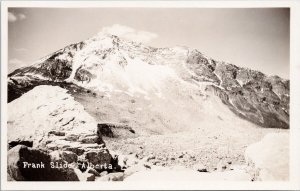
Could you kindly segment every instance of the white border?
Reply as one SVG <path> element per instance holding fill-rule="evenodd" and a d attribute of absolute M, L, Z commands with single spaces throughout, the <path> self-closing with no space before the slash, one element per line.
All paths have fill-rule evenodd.
<path fill-rule="evenodd" d="M 207 189 L 218 189 L 222 190 L 227 189 L 254 189 L 259 190 L 263 189 L 284 190 L 295 190 L 300 189 L 300 151 L 299 147 L 300 131 L 300 118 L 298 117 L 300 112 L 300 80 L 300 60 L 299 56 L 300 44 L 300 1 L 295 0 L 291 1 L 243 1 L 238 1 L 163 1 L 96 1 L 91 1 L 87 2 L 79 1 L 53 1 L 49 2 L 35 1 L 9 1 L 2 2 L 1 11 L 1 105 L 1 189 L 10 190 L 20 190 L 24 189 L 37 190 L 84 190 L 88 189 L 97 190 L 102 189 L 106 190 L 151 189 Z M 236 8 L 256 7 L 258 8 L 277 7 L 291 7 L 290 58 L 290 128 L 291 137 L 290 142 L 290 181 L 284 182 L 230 182 L 226 181 L 222 182 L 215 181 L 195 182 L 153 182 L 149 181 L 129 182 L 7 182 L 7 149 L 6 125 L 7 117 L 7 63 L 8 59 L 7 24 L 7 11 L 8 7 L 52 7 L 77 8 L 100 7 L 140 7 L 163 8 Z"/>

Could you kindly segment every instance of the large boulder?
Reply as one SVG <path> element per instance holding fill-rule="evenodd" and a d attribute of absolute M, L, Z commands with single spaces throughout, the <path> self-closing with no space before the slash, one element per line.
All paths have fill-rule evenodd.
<path fill-rule="evenodd" d="M 249 164 L 248 170 L 251 175 L 253 180 L 270 181 L 280 181 L 289 179 L 289 133 L 269 133 L 260 141 L 251 145 L 246 149 L 245 156 L 248 166 Z"/>
<path fill-rule="evenodd" d="M 98 170 L 100 171 L 107 170 L 111 170 L 112 168 L 111 162 L 112 158 L 111 155 L 106 148 L 102 148 L 98 149 L 92 149 L 86 152 L 85 157 L 90 164 L 91 165 L 89 166 L 94 165 L 93 168 Z"/>
<path fill-rule="evenodd" d="M 69 138 L 75 138 L 74 141 L 84 134 L 87 135 L 96 135 L 97 125 L 95 119 L 86 112 L 81 104 L 74 100 L 74 98 L 66 92 L 68 91 L 58 86 L 47 86 L 44 85 L 36 87 L 30 91 L 22 95 L 20 98 L 13 101 L 8 104 L 8 142 L 12 144 L 8 145 L 12 147 L 18 144 L 22 144 L 29 146 L 27 143 L 33 143 L 30 145 L 34 147 L 41 146 L 41 141 L 46 140 L 52 137 L 57 137 L 62 139 L 66 136 Z M 97 141 L 95 136 L 81 140 L 84 142 L 90 142 Z"/>
<path fill-rule="evenodd" d="M 97 124 L 97 133 L 99 137 L 105 136 L 106 137 L 114 138 L 125 137 L 134 137 L 135 135 L 135 130 L 131 127 L 126 124 L 120 123 L 105 122 Z"/>
<path fill-rule="evenodd" d="M 73 152 L 69 151 L 65 151 L 55 150 L 57 151 L 52 151 L 50 154 L 52 161 L 64 161 L 68 163 L 76 163 L 78 158 L 78 156 Z"/>
<path fill-rule="evenodd" d="M 9 152 L 8 157 L 8 172 L 10 179 L 17 180 L 41 180 L 45 181 L 58 180 L 94 180 L 94 173 L 84 172 L 88 167 L 99 170 L 103 169 L 108 171 L 111 167 L 111 156 L 103 141 L 100 133 L 97 133 L 97 122 L 84 109 L 82 105 L 75 101 L 73 97 L 66 92 L 68 91 L 57 86 L 38 86 L 25 94 L 18 99 L 13 101 L 8 104 L 9 109 L 8 130 L 8 148 Z M 31 164 L 31 168 L 26 168 L 25 162 Z M 40 167 L 41 168 L 33 168 L 33 164 Z"/>
<path fill-rule="evenodd" d="M 52 163 L 50 155 L 46 152 L 41 150 L 29 148 L 23 145 L 18 145 L 8 151 L 8 163 L 7 167 L 8 175 L 13 179 L 19 181 L 78 181 L 79 179 L 73 168 L 70 167 L 66 168 L 58 168 L 54 167 L 54 163 Z"/>

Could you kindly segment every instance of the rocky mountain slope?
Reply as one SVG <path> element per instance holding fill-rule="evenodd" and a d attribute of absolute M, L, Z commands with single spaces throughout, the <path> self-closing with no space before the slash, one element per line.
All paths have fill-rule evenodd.
<path fill-rule="evenodd" d="M 155 48 L 138 43 L 123 40 L 115 36 L 101 33 L 85 41 L 70 45 L 47 56 L 31 66 L 18 69 L 8 75 L 8 102 L 12 101 L 27 91 L 38 85 L 48 84 L 49 85 L 62 84 L 66 88 L 73 84 L 93 91 L 104 92 L 107 97 L 115 93 L 123 93 L 134 97 L 143 96 L 146 98 L 157 97 L 162 97 L 169 98 L 172 88 L 178 91 L 177 87 L 181 87 L 185 89 L 193 89 L 194 92 L 185 93 L 191 96 L 208 92 L 218 96 L 227 107 L 238 116 L 261 126 L 271 128 L 289 128 L 289 80 L 284 80 L 277 76 L 268 76 L 260 72 L 249 69 L 238 67 L 232 64 L 217 61 L 204 55 L 200 51 L 184 47 L 162 48 Z"/>

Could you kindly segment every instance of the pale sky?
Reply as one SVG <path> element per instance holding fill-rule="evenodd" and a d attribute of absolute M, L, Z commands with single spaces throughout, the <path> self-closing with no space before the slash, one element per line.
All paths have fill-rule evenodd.
<path fill-rule="evenodd" d="M 229 62 L 236 65 L 262 71 L 270 75 L 277 75 L 289 79 L 289 32 L 290 12 L 288 8 L 238 8 L 234 9 L 228 8 L 211 9 L 187 8 L 108 8 L 10 8 L 8 15 L 8 50 L 9 54 L 8 69 L 10 73 L 17 68 L 31 64 L 38 59 L 70 44 L 84 40 L 102 31 L 115 33 L 129 39 L 134 39 L 155 47 L 171 47 L 177 45 L 186 46 L 197 49 L 204 54 L 217 60 Z"/>

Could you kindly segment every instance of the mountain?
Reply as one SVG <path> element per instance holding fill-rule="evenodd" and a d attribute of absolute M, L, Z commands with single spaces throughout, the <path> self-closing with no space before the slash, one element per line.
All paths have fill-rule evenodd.
<path fill-rule="evenodd" d="M 15 100 L 26 92 L 39 85 L 58 85 L 68 90 L 76 98 L 84 103 L 87 102 L 79 92 L 89 93 L 89 98 L 98 103 L 103 110 L 99 112 L 94 108 L 90 108 L 91 115 L 95 115 L 99 120 L 125 122 L 132 126 L 143 126 L 146 131 L 154 133 L 165 132 L 176 132 L 196 125 L 200 122 L 207 121 L 211 123 L 216 122 L 211 120 L 222 118 L 218 114 L 223 115 L 220 107 L 229 109 L 235 116 L 260 126 L 270 128 L 289 129 L 289 81 L 276 76 L 269 76 L 257 71 L 236 66 L 232 64 L 218 61 L 206 56 L 197 50 L 186 47 L 156 48 L 139 43 L 128 41 L 113 35 L 100 33 L 95 36 L 84 41 L 67 46 L 43 58 L 30 66 L 17 69 L 8 75 L 8 102 Z M 215 101 L 215 97 L 222 102 L 222 106 Z M 181 120 L 174 120 L 180 116 Z M 137 115 L 133 113 L 146 113 Z"/>

